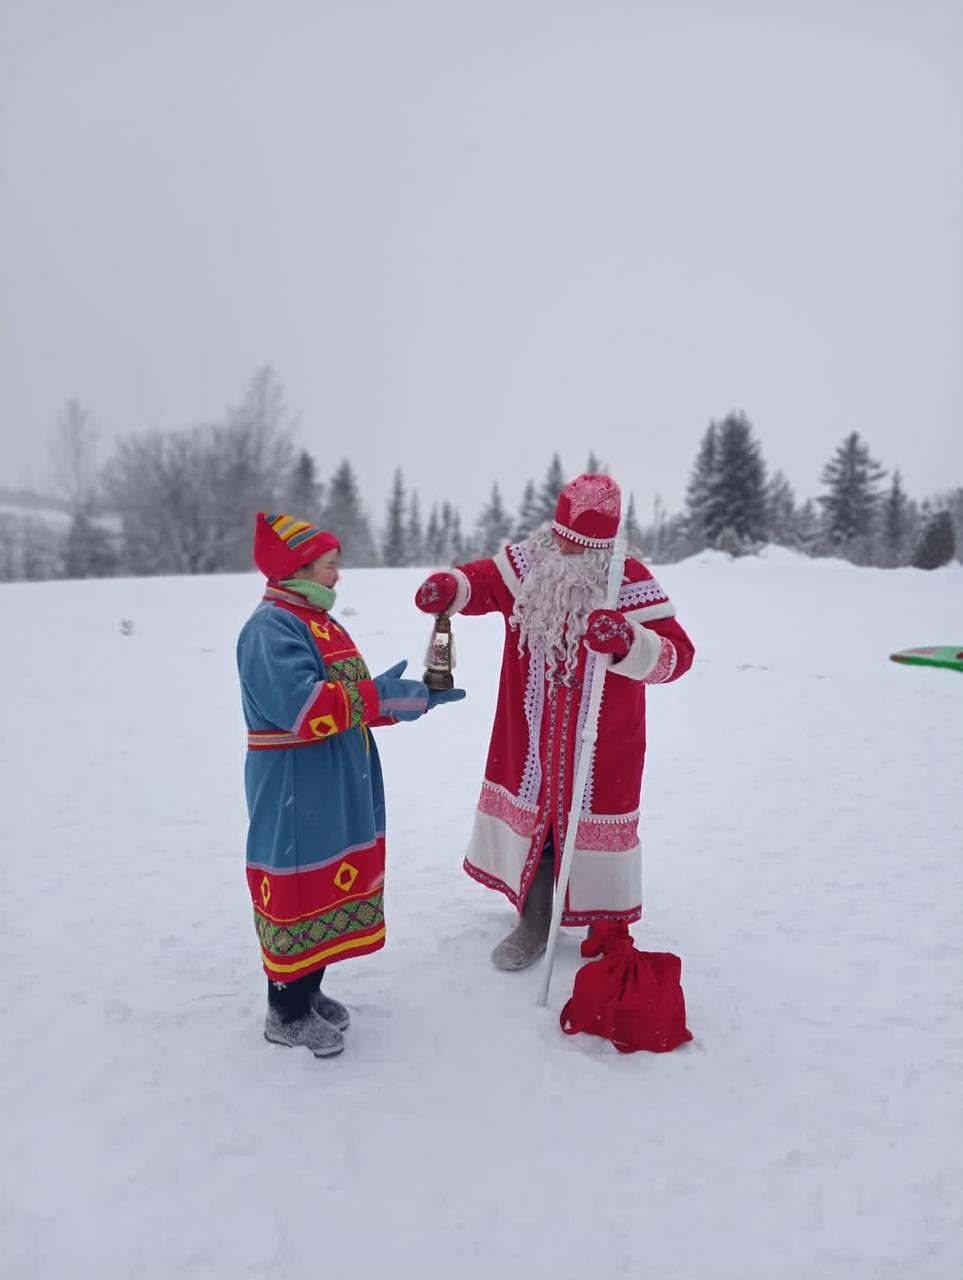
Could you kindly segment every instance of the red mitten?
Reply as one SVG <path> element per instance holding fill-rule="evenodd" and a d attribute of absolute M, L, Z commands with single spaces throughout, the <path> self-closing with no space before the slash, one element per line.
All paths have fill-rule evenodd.
<path fill-rule="evenodd" d="M 605 609 L 596 609 L 589 615 L 586 628 L 585 641 L 588 648 L 598 653 L 610 653 L 617 660 L 625 657 L 631 647 L 633 636 L 630 626 L 621 613 L 615 610 Z"/>
<path fill-rule="evenodd" d="M 437 572 L 428 577 L 418 589 L 415 598 L 416 605 L 421 611 L 431 614 L 437 614 L 447 611 L 454 602 L 459 583 L 453 574 L 446 572 Z"/>

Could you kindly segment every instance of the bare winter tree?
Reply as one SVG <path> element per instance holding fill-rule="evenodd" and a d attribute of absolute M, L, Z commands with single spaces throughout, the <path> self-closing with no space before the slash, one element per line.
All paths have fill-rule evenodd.
<path fill-rule="evenodd" d="M 177 432 L 154 432 L 122 442 L 108 476 L 108 493 L 122 520 L 127 567 L 134 573 L 206 573 L 243 570 L 251 567 L 251 539 L 255 512 L 275 507 L 291 481 L 293 450 L 280 381 L 267 365 L 254 376 L 240 402 L 228 410 L 224 422 Z"/>
<path fill-rule="evenodd" d="M 90 413 L 77 398 L 72 398 L 67 403 L 61 415 L 55 422 L 48 445 L 48 452 L 52 476 L 57 494 L 64 500 L 71 515 L 81 512 L 91 514 L 96 508 L 99 490 L 99 428 Z"/>
<path fill-rule="evenodd" d="M 99 428 L 89 412 L 76 398 L 71 398 L 54 426 L 48 447 L 52 475 L 57 494 L 63 501 L 70 516 L 70 525 L 62 539 L 60 568 L 66 577 L 78 578 L 108 576 L 116 569 L 116 550 L 111 532 L 99 516 L 102 498 L 102 485 L 99 458 Z"/>

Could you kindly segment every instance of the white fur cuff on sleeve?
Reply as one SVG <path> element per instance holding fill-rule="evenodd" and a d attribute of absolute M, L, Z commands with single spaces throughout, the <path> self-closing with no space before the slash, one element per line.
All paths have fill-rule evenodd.
<path fill-rule="evenodd" d="M 663 639 L 659 634 L 629 618 L 625 619 L 633 632 L 633 641 L 627 655 L 621 660 L 610 667 L 611 673 L 635 680 L 645 680 L 654 670 L 661 656 Z"/>
<path fill-rule="evenodd" d="M 459 568 L 452 568 L 451 572 L 456 579 L 458 585 L 455 598 L 448 612 L 453 615 L 465 608 L 471 597 L 471 586 L 470 581 L 466 574 Z"/>

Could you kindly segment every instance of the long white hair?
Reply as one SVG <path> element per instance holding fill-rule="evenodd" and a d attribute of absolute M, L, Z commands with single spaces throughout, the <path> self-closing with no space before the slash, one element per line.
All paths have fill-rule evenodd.
<path fill-rule="evenodd" d="M 563 555 L 557 546 L 550 524 L 545 524 L 525 543 L 530 566 L 525 578 L 520 582 L 510 623 L 519 633 L 518 651 L 544 649 L 547 675 L 551 683 L 570 682 L 577 667 L 580 643 L 589 613 L 604 605 L 611 549 L 587 549 L 583 554 Z"/>

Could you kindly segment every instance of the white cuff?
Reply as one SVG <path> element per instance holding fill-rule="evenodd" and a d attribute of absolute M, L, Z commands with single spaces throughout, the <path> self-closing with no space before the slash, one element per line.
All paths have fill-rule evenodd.
<path fill-rule="evenodd" d="M 663 638 L 656 632 L 636 622 L 630 618 L 625 618 L 633 634 L 633 641 L 626 656 L 610 666 L 609 671 L 613 674 L 640 681 L 644 680 L 652 673 L 659 661 L 661 655 Z"/>
<path fill-rule="evenodd" d="M 471 597 L 471 584 L 469 578 L 461 569 L 453 567 L 450 571 L 457 581 L 458 585 L 455 597 L 453 602 L 447 611 L 450 614 L 456 614 L 465 608 Z"/>

